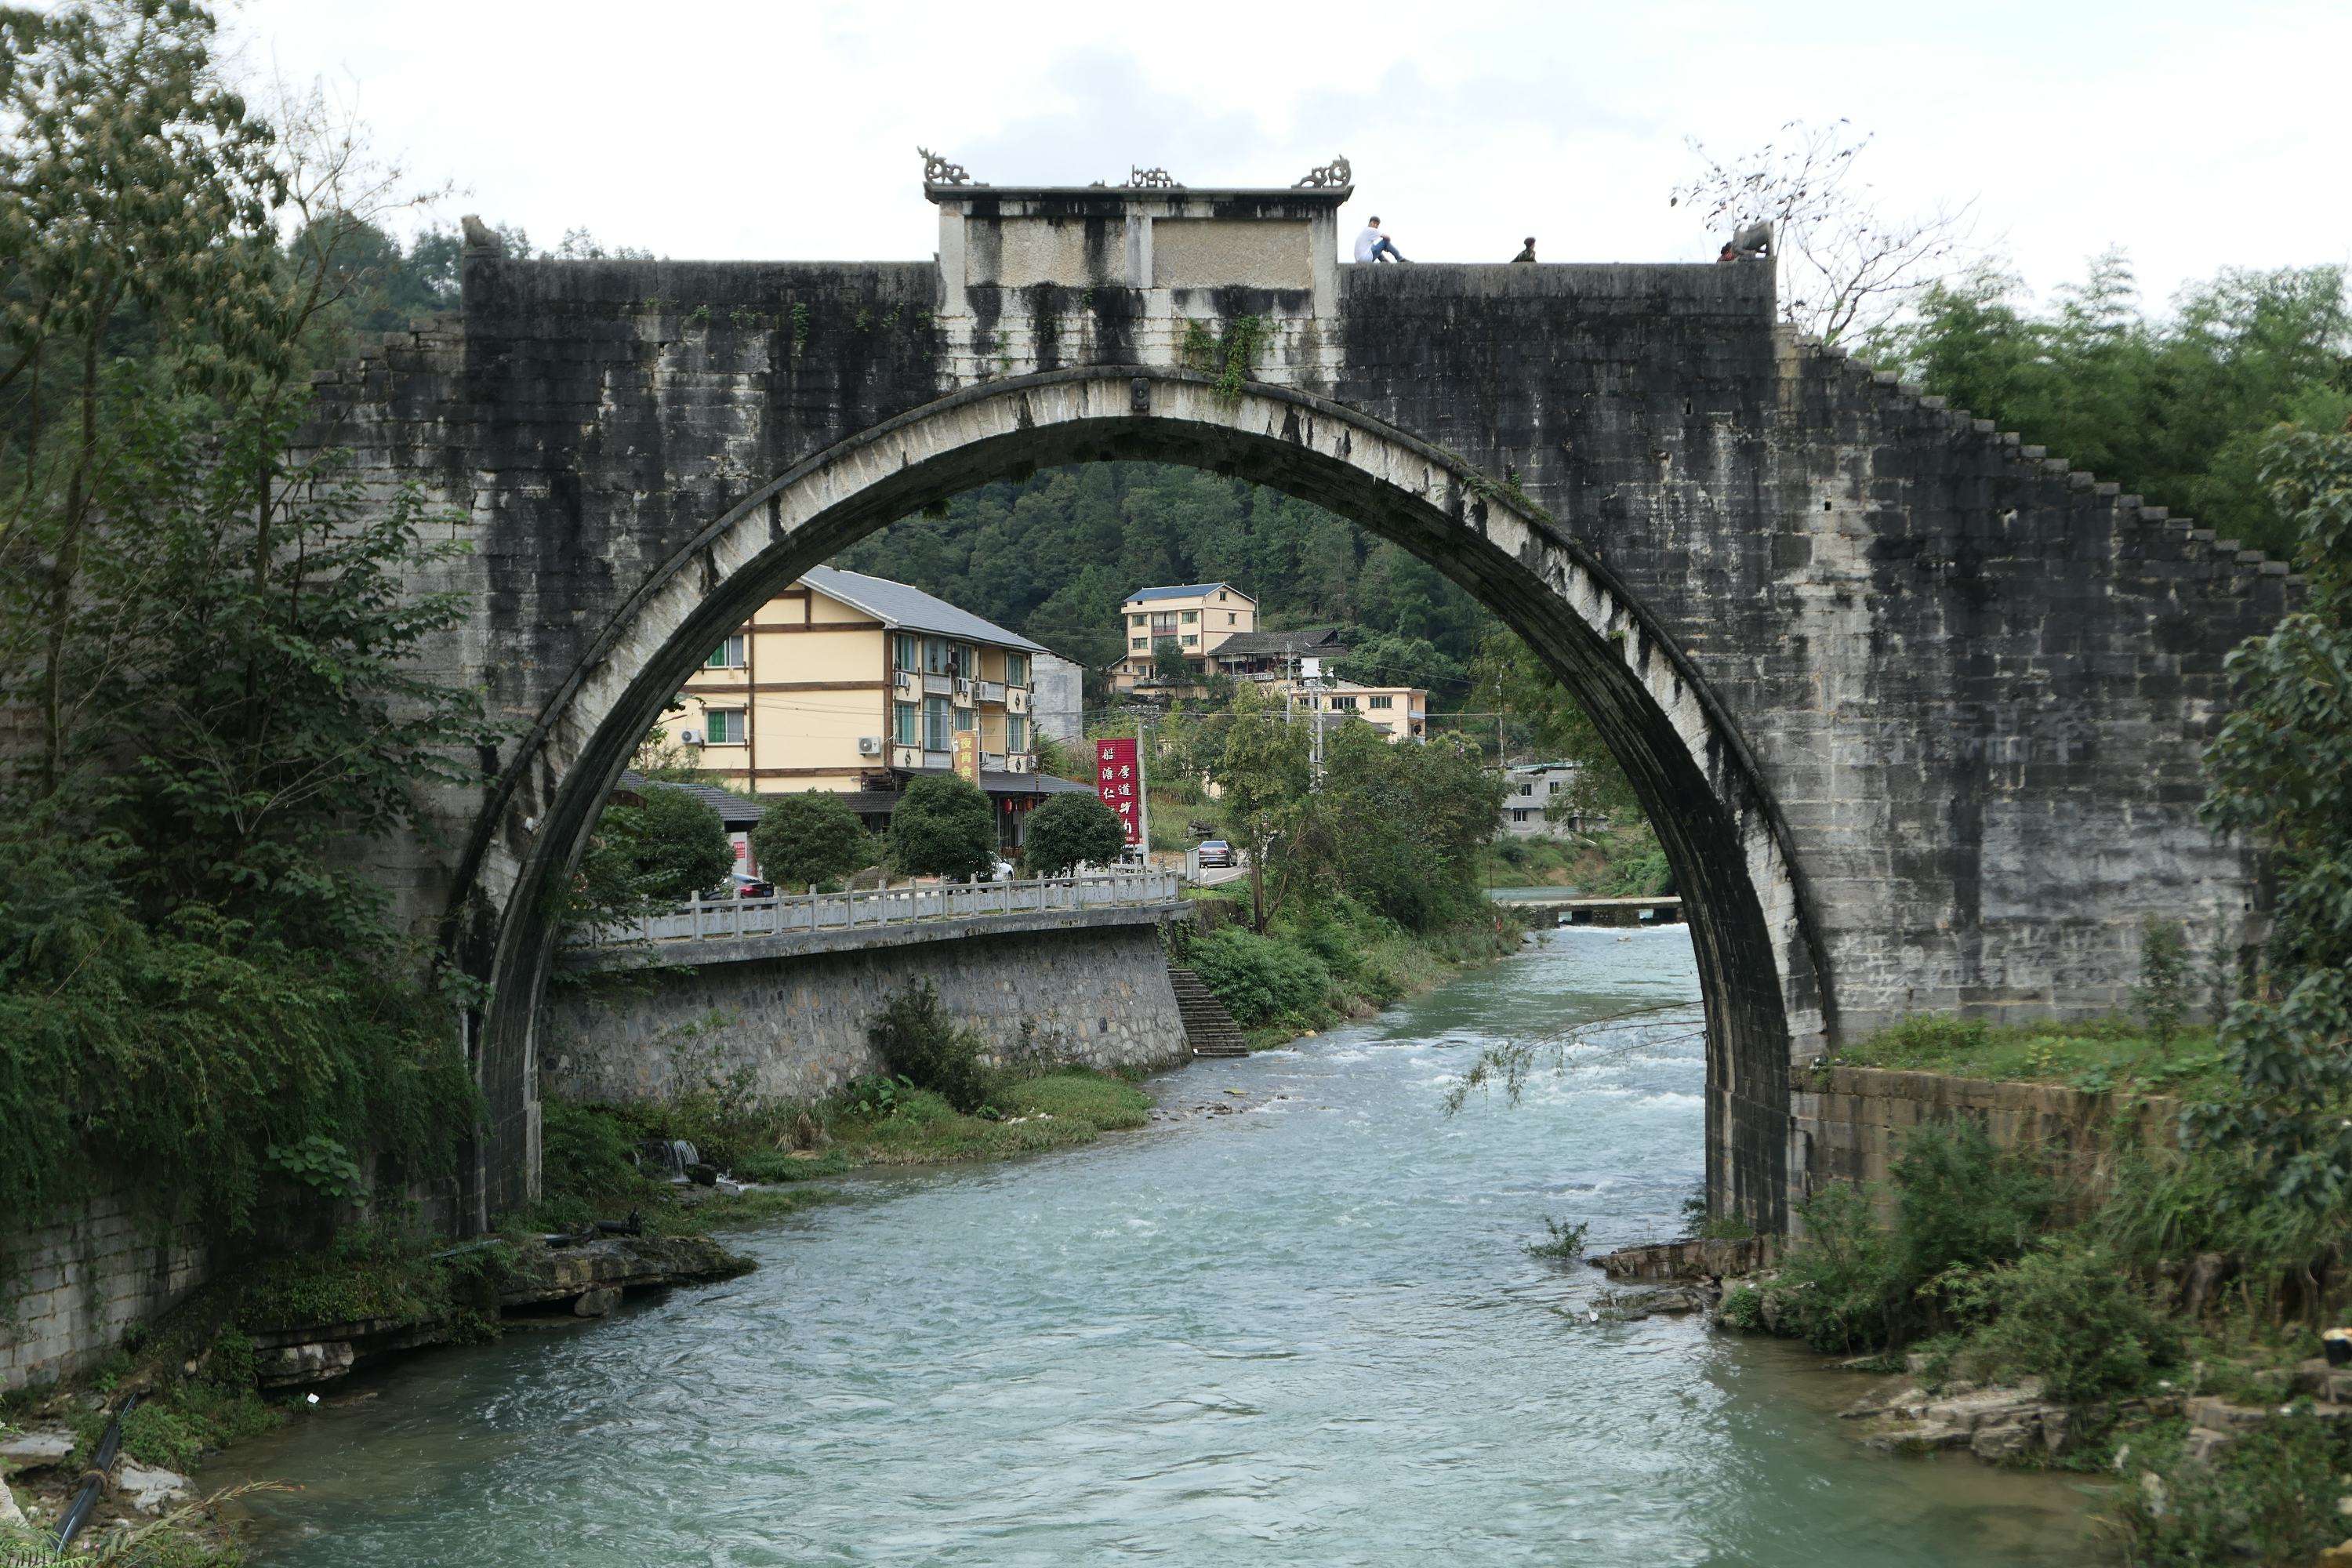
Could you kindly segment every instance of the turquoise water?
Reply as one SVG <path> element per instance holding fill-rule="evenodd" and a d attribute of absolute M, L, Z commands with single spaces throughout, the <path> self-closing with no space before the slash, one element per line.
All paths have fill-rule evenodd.
<path fill-rule="evenodd" d="M 1866 1453 L 1833 1413 L 1864 1386 L 1785 1346 L 1711 1335 L 1693 1321 L 1588 1322 L 1599 1274 L 1530 1258 L 1546 1215 L 1591 1221 L 1596 1247 L 1673 1234 L 1701 1172 L 1701 1063 L 1693 1010 L 1613 1033 L 1533 1082 L 1522 1105 L 1476 1098 L 1449 1119 L 1443 1096 L 1484 1043 L 1696 994 L 1685 931 L 1549 932 L 1525 954 L 1361 1025 L 1245 1060 L 1202 1062 L 1156 1082 L 1166 1120 L 1065 1155 L 854 1184 L 863 1197 L 739 1239 L 759 1273 L 632 1307 L 602 1324 L 416 1358 L 236 1456 L 238 1469 L 302 1489 L 254 1499 L 260 1563 L 292 1564 L 1423 1563 L 1960 1565 L 2081 1563 L 2087 1555 L 2081 1496 L 2066 1481 L 1999 1474 L 1964 1459 L 1895 1459 Z"/>

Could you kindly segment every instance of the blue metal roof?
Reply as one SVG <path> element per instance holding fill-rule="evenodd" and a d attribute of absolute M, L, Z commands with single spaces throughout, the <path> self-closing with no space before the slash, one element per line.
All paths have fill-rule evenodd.
<path fill-rule="evenodd" d="M 1140 589 L 1129 595 L 1126 602 L 1135 602 L 1163 598 L 1202 596 L 1221 588 L 1232 589 L 1234 593 L 1242 593 L 1230 584 L 1220 582 L 1192 584 L 1152 586 Z"/>

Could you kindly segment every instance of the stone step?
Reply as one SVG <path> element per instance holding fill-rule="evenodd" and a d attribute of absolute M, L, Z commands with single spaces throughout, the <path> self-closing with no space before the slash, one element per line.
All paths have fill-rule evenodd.
<path fill-rule="evenodd" d="M 1172 964 L 1169 966 L 1170 980 L 1179 1005 L 1180 1018 L 1194 1057 L 1238 1057 L 1249 1054 L 1245 1039 L 1220 1001 L 1191 969 Z"/>

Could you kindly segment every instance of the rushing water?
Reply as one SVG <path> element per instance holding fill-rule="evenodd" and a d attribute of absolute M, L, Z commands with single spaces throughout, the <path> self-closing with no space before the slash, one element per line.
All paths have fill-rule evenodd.
<path fill-rule="evenodd" d="M 1358 1026 L 1244 1060 L 1203 1062 L 1157 1082 L 1169 1121 L 1059 1156 L 856 1184 L 861 1197 L 739 1240 L 762 1265 L 753 1276 L 633 1307 L 597 1325 L 417 1358 L 237 1455 L 238 1469 L 300 1488 L 256 1499 L 262 1564 L 459 1564 L 1167 1563 L 1959 1565 L 2080 1563 L 2085 1555 L 2083 1500 L 2066 1482 L 1998 1474 L 1964 1458 L 1897 1460 L 1865 1453 L 1833 1413 L 1860 1385 L 1787 1347 L 1712 1335 L 1687 1319 L 1591 1323 L 1598 1273 L 1530 1258 L 1546 1215 L 1590 1219 L 1596 1247 L 1672 1234 L 1701 1171 L 1701 1057 L 1689 1017 L 1621 1028 L 1531 1082 L 1522 1105 L 1477 1097 L 1449 1119 L 1444 1093 L 1483 1044 L 1696 994 L 1688 937 L 1679 929 L 1549 932 L 1524 955 Z"/>

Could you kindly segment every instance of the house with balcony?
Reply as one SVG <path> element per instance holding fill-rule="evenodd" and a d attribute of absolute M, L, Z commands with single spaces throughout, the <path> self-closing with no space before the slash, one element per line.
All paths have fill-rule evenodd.
<path fill-rule="evenodd" d="M 976 735 L 981 785 L 997 809 L 1003 845 L 1021 843 L 1027 812 L 1047 795 L 1089 788 L 1036 770 L 1035 687 L 1039 661 L 1055 657 L 1033 641 L 901 582 L 818 566 L 772 598 L 717 647 L 679 693 L 679 708 L 662 721 L 673 739 L 697 750 L 699 768 L 730 789 L 755 795 L 820 789 L 840 794 L 872 826 L 885 826 L 907 781 L 925 773 L 953 772 L 957 734 Z"/>
<path fill-rule="evenodd" d="M 1257 630 L 1257 604 L 1254 597 L 1227 583 L 1142 587 L 1129 595 L 1120 607 L 1126 651 L 1109 668 L 1113 688 L 1123 694 L 1155 681 L 1155 664 L 1160 645 L 1171 642 L 1191 667 L 1196 682 L 1213 672 L 1210 658 L 1230 637 Z"/>
<path fill-rule="evenodd" d="M 1511 765 L 1505 771 L 1506 793 L 1502 810 L 1501 833 L 1508 837 L 1568 839 L 1592 824 L 1577 813 L 1552 813 L 1554 799 L 1572 792 L 1580 764 L 1567 762 L 1546 762 Z"/>
<path fill-rule="evenodd" d="M 1391 742 L 1427 740 L 1428 691 L 1424 689 L 1368 686 L 1344 680 L 1323 679 L 1316 689 L 1300 681 L 1282 680 L 1270 683 L 1273 690 L 1283 695 L 1297 711 L 1328 716 L 1333 722 L 1359 718 L 1382 731 Z"/>

